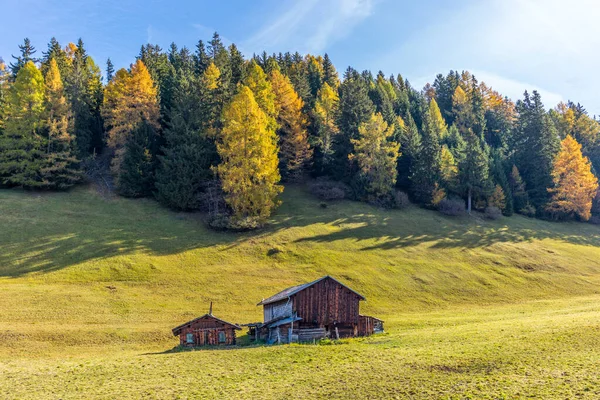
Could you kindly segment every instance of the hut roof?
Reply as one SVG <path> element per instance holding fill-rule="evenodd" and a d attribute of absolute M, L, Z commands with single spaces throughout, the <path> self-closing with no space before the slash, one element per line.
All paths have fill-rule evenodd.
<path fill-rule="evenodd" d="M 237 325 L 220 319 L 208 313 L 204 315 L 187 322 L 178 326 L 172 330 L 174 335 L 177 336 L 179 335 L 182 329 L 186 326 L 205 318 L 211 318 L 227 325 L 228 325 L 237 330 L 241 330 L 242 328 L 241 327 Z"/>
<path fill-rule="evenodd" d="M 357 295 L 361 300 L 365 300 L 365 297 L 360 294 L 337 280 L 331 276 L 327 275 L 312 282 L 307 283 L 290 287 L 268 298 L 263 300 L 256 305 L 265 305 L 277 302 L 289 298 L 297 293 L 306 289 L 321 281 L 326 279 L 330 279 L 343 286 Z"/>

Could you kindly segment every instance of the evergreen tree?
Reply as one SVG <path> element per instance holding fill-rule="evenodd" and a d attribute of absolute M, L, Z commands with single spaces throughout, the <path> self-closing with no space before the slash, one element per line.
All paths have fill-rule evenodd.
<path fill-rule="evenodd" d="M 545 110 L 538 92 L 534 91 L 531 97 L 525 92 L 524 99 L 518 101 L 516 107 L 518 115 L 512 147 L 515 151 L 515 160 L 526 186 L 529 199 L 536 208 L 544 207 L 548 200 L 547 188 L 552 187 L 552 163 L 560 145 L 557 131 Z"/>
<path fill-rule="evenodd" d="M 513 165 L 509 177 L 508 176 L 510 190 L 513 197 L 514 209 L 519 212 L 525 208 L 529 203 L 529 201 L 525 186 L 525 184 L 522 179 L 519 171 L 515 164 Z"/>
<path fill-rule="evenodd" d="M 152 148 L 155 144 L 156 136 L 156 132 L 154 126 L 145 120 L 142 115 L 142 119 L 134 130 L 127 136 L 117 182 L 117 190 L 122 196 L 129 197 L 145 197 L 151 195 L 154 188 L 154 163 L 152 153 Z"/>
<path fill-rule="evenodd" d="M 501 207 L 497 205 L 494 205 L 503 211 L 504 215 L 511 216 L 514 212 L 514 204 L 510 181 L 506 173 L 507 169 L 505 164 L 506 162 L 501 153 L 498 149 L 492 149 L 490 156 L 490 172 L 489 172 L 491 180 L 497 184 L 501 189 L 504 197 L 504 202 Z"/>
<path fill-rule="evenodd" d="M 585 221 L 589 220 L 591 216 L 592 202 L 598 190 L 598 180 L 593 174 L 591 170 L 591 164 L 588 158 L 583 156 L 580 145 L 572 136 L 568 135 L 561 143 L 561 148 L 554 161 L 552 170 L 553 186 L 547 190 L 552 194 L 551 201 L 547 204 L 547 209 L 557 218 L 564 216 L 576 216 Z"/>
<path fill-rule="evenodd" d="M 216 108 L 215 97 L 219 89 L 219 77 L 218 70 L 212 62 L 204 71 L 202 77 L 187 75 L 181 76 L 174 93 L 174 99 L 169 118 L 170 123 L 164 134 L 165 138 L 165 145 L 162 150 L 163 154 L 158 156 L 160 162 L 156 177 L 157 198 L 162 203 L 171 208 L 178 210 L 192 210 L 201 208 L 202 196 L 210 182 L 214 179 L 211 166 L 216 165 L 218 161 L 214 139 L 215 112 Z"/>
<path fill-rule="evenodd" d="M 67 54 L 71 61 L 72 66 L 64 80 L 67 96 L 70 101 L 75 125 L 77 155 L 81 160 L 100 147 L 102 142 L 102 122 L 100 114 L 100 107 L 102 103 L 102 86 L 100 70 L 91 58 L 87 54 L 80 38 L 77 45 L 70 44 Z"/>
<path fill-rule="evenodd" d="M 322 80 L 323 84 L 327 83 L 331 88 L 337 89 L 340 83 L 338 74 L 336 70 L 327 53 L 323 57 L 322 65 L 323 75 Z"/>
<path fill-rule="evenodd" d="M 221 84 L 225 93 L 227 98 L 235 92 L 235 85 L 231 84 L 232 76 L 232 69 L 230 59 L 230 54 L 224 46 L 218 33 L 215 32 L 212 39 L 209 44 L 207 54 L 212 60 L 212 61 L 219 70 L 221 74 Z"/>
<path fill-rule="evenodd" d="M 10 64 L 11 71 L 14 77 L 16 77 L 21 68 L 22 68 L 30 61 L 35 64 L 40 60 L 34 57 L 36 50 L 31 44 L 29 38 L 25 38 L 23 44 L 18 46 L 20 51 L 20 56 L 12 56 L 15 62 Z"/>
<path fill-rule="evenodd" d="M 67 53 L 61 47 L 58 41 L 53 37 L 49 42 L 47 51 L 43 52 L 43 56 L 41 62 L 41 70 L 44 77 L 47 75 L 50 66 L 50 62 L 53 58 L 57 64 L 58 69 L 62 80 L 64 85 L 65 77 L 69 74 L 71 66 L 69 58 L 67 57 Z"/>
<path fill-rule="evenodd" d="M 310 89 L 310 94 L 309 105 L 313 106 L 319 92 L 323 83 L 323 75 L 324 73 L 320 57 L 318 58 L 310 55 L 306 57 L 307 72 L 307 76 L 308 82 Z"/>
<path fill-rule="evenodd" d="M 348 156 L 352 151 L 352 144 L 351 140 L 360 138 L 358 128 L 364 122 L 368 121 L 375 110 L 375 108 L 368 94 L 368 87 L 365 81 L 357 71 L 350 68 L 346 72 L 344 81 L 340 86 L 339 94 L 340 98 L 339 105 L 338 124 L 341 133 L 335 136 L 334 148 L 336 160 L 336 166 L 333 174 L 338 178 L 349 178 L 354 174 L 351 165 L 348 161 Z"/>
<path fill-rule="evenodd" d="M 456 160 L 459 161 L 459 160 L 463 154 L 464 156 L 466 144 L 461 134 L 454 123 L 448 130 L 448 134 L 443 142 L 446 144 Z"/>
<path fill-rule="evenodd" d="M 1 57 L 0 60 L 0 133 L 1 135 L 4 127 L 5 115 L 4 109 L 6 105 L 9 89 L 9 78 L 10 78 L 9 74 L 8 69 Z"/>
<path fill-rule="evenodd" d="M 454 122 L 453 103 L 453 97 L 459 84 L 459 79 L 458 72 L 450 71 L 448 75 L 445 77 L 441 74 L 437 75 L 433 85 L 435 92 L 435 97 L 441 113 L 447 124 L 451 126 Z"/>
<path fill-rule="evenodd" d="M 234 219 L 255 218 L 260 221 L 266 220 L 278 204 L 277 196 L 283 189 L 278 183 L 280 179 L 275 132 L 271 129 L 269 119 L 255 100 L 252 90 L 242 84 L 237 93 L 225 108 L 223 114 L 224 126 L 217 144 L 217 150 L 222 161 L 217 168 L 227 204 L 231 207 Z"/>
<path fill-rule="evenodd" d="M 381 113 L 388 125 L 394 125 L 396 118 L 396 114 L 394 109 L 394 105 L 396 100 L 396 94 L 392 85 L 384 76 L 382 72 L 379 72 L 374 85 L 370 91 L 370 97 L 374 104 L 377 112 Z"/>
<path fill-rule="evenodd" d="M 73 154 L 73 123 L 70 105 L 67 101 L 57 62 L 53 57 L 49 63 L 45 81 L 46 96 L 45 100 L 46 108 L 45 112 L 46 118 L 45 129 L 47 133 L 44 165 L 41 169 L 40 174 L 44 187 L 55 189 L 67 189 L 80 181 L 82 176 L 78 168 L 78 161 Z"/>
<path fill-rule="evenodd" d="M 231 44 L 229 48 L 229 56 L 231 67 L 231 80 L 230 84 L 234 87 L 239 83 L 243 81 L 245 76 L 245 64 L 244 58 L 242 54 L 238 49 L 235 44 Z"/>
<path fill-rule="evenodd" d="M 275 105 L 276 109 L 280 152 L 279 151 L 280 171 L 283 179 L 288 180 L 298 180 L 302 177 L 311 158 L 312 152 L 309 146 L 307 132 L 306 128 L 307 122 L 306 118 L 302 112 L 304 105 L 302 100 L 295 91 L 288 77 L 284 76 L 277 68 L 270 72 L 270 81 L 275 97 Z"/>
<path fill-rule="evenodd" d="M 108 58 L 106 62 L 106 81 L 107 83 L 111 81 L 113 79 L 115 71 L 114 68 L 114 66 L 110 58 Z"/>
<path fill-rule="evenodd" d="M 440 189 L 441 167 L 441 148 L 439 140 L 439 131 L 437 126 L 433 122 L 431 109 L 428 108 L 423 117 L 423 129 L 421 145 L 414 166 L 414 171 L 411 177 L 413 195 L 419 202 L 427 206 L 434 206 L 438 198 L 437 194 Z"/>
<path fill-rule="evenodd" d="M 296 91 L 303 100 L 306 106 L 310 108 L 310 103 L 311 95 L 310 86 L 308 81 L 307 70 L 305 61 L 299 53 L 296 53 L 292 58 L 291 64 L 288 70 L 288 75 Z"/>
<path fill-rule="evenodd" d="M 4 186 L 38 187 L 43 186 L 40 171 L 43 165 L 45 147 L 40 131 L 43 127 L 42 123 L 44 110 L 44 81 L 41 72 L 32 61 L 27 61 L 18 71 L 14 84 L 10 88 L 4 110 L 4 129 L 0 137 L 0 184 Z"/>
<path fill-rule="evenodd" d="M 196 51 L 194 55 L 195 64 L 196 68 L 195 67 L 195 72 L 197 76 L 201 76 L 205 70 L 212 61 L 206 50 L 205 43 L 200 39 L 196 47 Z"/>
<path fill-rule="evenodd" d="M 481 195 L 485 195 L 489 189 L 489 160 L 486 152 L 482 145 L 480 138 L 469 129 L 466 133 L 465 138 L 466 145 L 464 154 L 459 165 L 459 183 L 462 194 L 467 198 L 467 209 L 470 214 L 472 207 L 472 200 L 474 196 Z"/>
<path fill-rule="evenodd" d="M 393 136 L 394 131 L 394 127 L 388 127 L 381 114 L 377 113 L 372 115 L 369 121 L 361 124 L 359 127 L 359 139 L 353 139 L 354 152 L 349 157 L 357 161 L 360 171 L 362 181 L 366 182 L 366 190 L 370 200 L 374 200 L 383 199 L 390 196 L 396 183 L 397 173 L 396 169 L 400 146 L 397 142 L 390 141 Z"/>
<path fill-rule="evenodd" d="M 406 121 L 400 117 L 397 118 L 399 122 L 397 128 L 400 132 L 399 139 L 401 146 L 401 154 L 398 160 L 397 168 L 398 172 L 397 186 L 408 192 L 412 185 L 411 178 L 415 173 L 415 170 L 417 166 L 417 161 L 421 147 L 421 135 L 410 113 L 409 112 Z"/>
<path fill-rule="evenodd" d="M 176 52 L 168 55 L 157 45 L 147 44 L 142 46 L 138 58 L 143 62 L 156 86 L 159 100 L 160 108 L 161 123 L 166 124 L 172 100 L 174 82 L 177 78 L 183 68 L 188 72 L 193 68 L 191 60 L 183 61 L 176 46 L 172 45 L 170 50 Z"/>

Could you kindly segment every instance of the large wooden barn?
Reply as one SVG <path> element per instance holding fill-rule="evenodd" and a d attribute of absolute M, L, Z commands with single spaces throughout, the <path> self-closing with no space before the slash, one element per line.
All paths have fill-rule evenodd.
<path fill-rule="evenodd" d="M 263 306 L 264 322 L 259 324 L 249 324 L 252 339 L 263 339 L 270 343 L 285 343 L 301 341 L 307 341 L 329 337 L 333 339 L 362 336 L 369 336 L 376 331 L 383 331 L 383 321 L 372 317 L 364 316 L 359 314 L 360 301 L 366 300 L 363 296 L 330 276 L 326 276 L 312 282 L 288 288 L 262 301 L 258 305 Z"/>
<path fill-rule="evenodd" d="M 181 346 L 192 347 L 205 346 L 236 345 L 236 331 L 242 329 L 238 325 L 227 322 L 213 316 L 211 307 L 211 312 L 181 325 L 171 330 L 175 336 L 179 336 Z"/>

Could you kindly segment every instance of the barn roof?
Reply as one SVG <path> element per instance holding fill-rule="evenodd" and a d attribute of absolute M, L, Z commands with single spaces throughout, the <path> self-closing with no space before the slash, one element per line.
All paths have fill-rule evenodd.
<path fill-rule="evenodd" d="M 227 325 L 229 325 L 233 328 L 237 330 L 241 330 L 242 328 L 241 327 L 237 325 L 220 319 L 216 317 L 211 314 L 206 314 L 199 317 L 178 326 L 172 330 L 174 335 L 177 336 L 179 335 L 181 331 L 184 327 L 202 319 L 207 318 L 211 318 Z"/>
<path fill-rule="evenodd" d="M 365 297 L 360 294 L 337 280 L 331 276 L 327 275 L 312 282 L 307 283 L 290 287 L 268 298 L 263 300 L 256 305 L 265 305 L 277 302 L 289 298 L 297 293 L 306 289 L 321 281 L 326 279 L 330 279 L 343 286 L 354 293 L 359 296 L 361 300 L 365 300 Z"/>

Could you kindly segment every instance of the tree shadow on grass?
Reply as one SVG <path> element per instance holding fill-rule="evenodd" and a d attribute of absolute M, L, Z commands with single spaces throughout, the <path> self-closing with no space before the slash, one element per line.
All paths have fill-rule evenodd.
<path fill-rule="evenodd" d="M 498 243 L 520 243 L 551 239 L 584 246 L 600 246 L 600 233 L 592 226 L 579 223 L 557 223 L 526 219 L 519 216 L 505 218 L 501 221 L 486 221 L 468 216 L 456 218 L 440 216 L 432 211 L 416 210 L 414 216 L 417 220 L 407 224 L 403 224 L 406 220 L 397 221 L 392 214 L 399 211 L 387 211 L 366 215 L 356 215 L 331 221 L 331 225 L 340 228 L 334 232 L 297 239 L 296 243 L 310 242 L 325 243 L 348 240 L 366 244 L 359 249 L 363 251 L 384 250 L 412 247 L 428 243 L 432 249 L 458 248 L 472 249 L 488 247 Z"/>
<path fill-rule="evenodd" d="M 600 246 L 600 234 L 590 225 L 552 223 L 515 217 L 492 222 L 466 217 L 455 219 L 415 207 L 400 211 L 385 211 L 365 204 L 347 201 L 322 208 L 320 202 L 306 194 L 300 187 L 289 187 L 283 197 L 283 205 L 266 228 L 255 232 L 239 233 L 214 232 L 206 228 L 200 215 L 169 212 L 152 200 L 132 200 L 118 199 L 109 201 L 83 193 L 49 195 L 38 199 L 28 198 L 31 194 L 8 191 L 0 191 L 0 199 L 9 201 L 0 214 L 0 277 L 16 277 L 35 272 L 51 272 L 82 262 L 136 253 L 143 253 L 157 256 L 175 254 L 199 248 L 217 247 L 224 252 L 243 243 L 254 243 L 284 230 L 300 227 L 313 226 L 321 231 L 326 229 L 331 232 L 296 238 L 295 243 L 329 243 L 342 240 L 365 243 L 361 251 L 396 249 L 430 243 L 432 248 L 468 248 L 483 247 L 505 242 L 524 242 L 549 238 L 580 245 Z"/>

